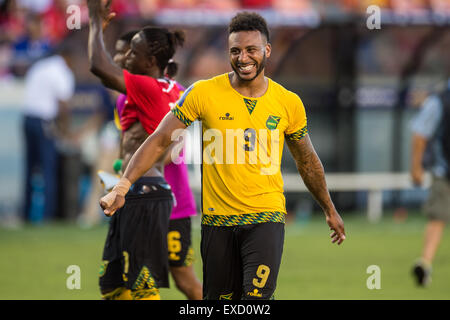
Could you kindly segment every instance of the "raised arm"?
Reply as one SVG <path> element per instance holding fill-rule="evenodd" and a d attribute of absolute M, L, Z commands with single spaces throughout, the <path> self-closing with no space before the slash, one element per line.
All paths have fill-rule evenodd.
<path fill-rule="evenodd" d="M 326 183 L 324 171 L 322 164 L 312 145 L 309 135 L 307 135 L 299 140 L 292 140 L 286 139 L 288 147 L 295 161 L 299 173 L 308 189 L 320 206 L 324 212 L 326 217 L 326 221 L 333 233 L 331 234 L 332 242 L 336 242 L 340 245 L 345 239 L 345 235 L 344 224 L 340 216 L 336 210 L 330 196 Z"/>
<path fill-rule="evenodd" d="M 115 211 L 124 205 L 125 201 L 124 197 L 131 185 L 153 166 L 157 162 L 174 140 L 181 134 L 181 130 L 177 133 L 177 129 L 185 129 L 186 125 L 174 116 L 170 111 L 161 122 L 153 134 L 150 135 L 134 154 L 129 163 L 123 175 L 118 184 L 114 187 L 112 191 L 100 200 L 100 204 L 104 211 L 105 215 L 109 216 L 113 215 Z"/>
<path fill-rule="evenodd" d="M 110 13 L 109 8 L 112 0 L 108 0 L 105 4 L 102 0 L 87 0 L 89 12 L 89 27 L 88 50 L 88 55 L 90 67 L 90 71 L 99 78 L 106 87 L 120 92 L 126 94 L 126 87 L 122 69 L 116 65 L 105 47 L 103 37 L 103 26 L 108 23 L 110 19 L 114 16 L 114 13 Z"/>

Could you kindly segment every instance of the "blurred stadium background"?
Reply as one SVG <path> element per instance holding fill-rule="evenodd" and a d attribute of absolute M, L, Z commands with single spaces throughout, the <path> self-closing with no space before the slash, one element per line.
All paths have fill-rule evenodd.
<path fill-rule="evenodd" d="M 346 224 L 348 239 L 342 248 L 333 248 L 328 242 L 328 231 L 321 212 L 308 193 L 285 187 L 289 217 L 285 250 L 276 298 L 287 299 L 450 299 L 450 239 L 445 238 L 438 253 L 432 288 L 424 290 L 415 288 L 410 273 L 412 262 L 419 256 L 424 222 L 420 209 L 427 196 L 426 188 L 415 188 L 407 181 L 397 190 L 389 181 L 407 177 L 410 158 L 410 121 L 428 94 L 445 85 L 450 67 L 450 0 L 340 0 L 113 0 L 112 9 L 118 14 L 104 36 L 111 53 L 116 38 L 125 32 L 149 24 L 156 24 L 185 30 L 187 40 L 174 59 L 181 64 L 177 80 L 187 86 L 198 80 L 229 71 L 226 29 L 229 21 L 236 11 L 245 9 L 258 11 L 266 18 L 271 29 L 273 53 L 268 63 L 267 75 L 301 96 L 307 110 L 309 133 L 328 174 L 338 174 L 332 197 Z M 99 211 L 100 223 L 93 226 L 80 223 L 79 215 L 92 187 L 91 179 L 98 154 L 98 143 L 110 122 L 103 116 L 113 102 L 98 80 L 89 73 L 87 54 L 87 12 L 84 0 L 0 0 L 0 150 L 0 299 L 98 299 L 97 276 L 106 229 L 106 221 Z M 59 171 L 61 196 L 57 219 L 51 224 L 40 224 L 42 178 L 36 175 L 33 199 L 33 223 L 22 223 L 21 216 L 24 162 L 22 125 L 23 79 L 27 68 L 67 37 L 77 46 L 75 74 L 78 89 L 71 101 L 71 129 L 74 133 L 88 118 L 99 117 L 104 121 L 78 144 L 64 140 L 60 142 L 61 167 Z M 383 187 L 378 187 L 376 197 L 381 201 L 383 216 L 368 220 L 366 216 L 369 194 L 367 186 L 356 191 L 338 187 L 342 184 L 350 184 L 357 174 L 370 178 L 361 184 L 370 185 L 373 177 L 389 174 Z M 82 290 L 69 290 L 65 287 L 66 267 L 72 264 L 80 265 L 83 277 Z M 82 26 L 78 31 L 66 28 L 67 7 L 72 4 L 80 5 Z M 381 290 L 369 290 L 366 286 L 368 265 L 379 265 L 382 272 Z M 372 30 L 367 27 L 367 7 L 374 4 L 381 8 L 381 28 Z M 286 148 L 282 169 L 284 175 L 296 174 L 295 166 Z M 183 299 L 174 288 L 162 292 L 163 299 Z M 198 166 L 190 165 L 194 190 L 198 187 Z M 196 219 L 194 240 L 198 249 L 200 222 Z M 197 253 L 197 270 L 201 274 L 201 261 Z"/>

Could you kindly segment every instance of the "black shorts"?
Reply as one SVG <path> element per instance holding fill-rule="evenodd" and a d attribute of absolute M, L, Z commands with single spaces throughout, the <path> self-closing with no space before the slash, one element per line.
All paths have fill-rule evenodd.
<path fill-rule="evenodd" d="M 126 197 L 125 205 L 114 214 L 111 219 L 103 253 L 103 262 L 100 272 L 99 284 L 101 289 L 113 289 L 119 287 L 125 287 L 132 290 L 164 287 L 169 287 L 167 252 L 167 234 L 169 221 L 173 203 L 172 193 L 169 186 L 162 177 L 142 177 L 130 189 Z"/>
<path fill-rule="evenodd" d="M 214 226 L 202 225 L 201 253 L 203 262 L 203 298 L 208 300 L 273 299 L 282 255 L 284 239 L 284 223 L 267 222 L 255 224 L 236 226 Z"/>
<path fill-rule="evenodd" d="M 193 261 L 193 249 L 191 245 L 191 217 L 186 218 L 170 220 L 169 225 L 169 231 L 167 236 L 168 244 L 168 250 L 169 266 L 172 267 L 190 266 Z"/>

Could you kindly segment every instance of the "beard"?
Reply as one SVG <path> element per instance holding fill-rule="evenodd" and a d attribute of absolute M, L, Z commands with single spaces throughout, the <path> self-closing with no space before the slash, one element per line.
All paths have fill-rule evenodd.
<path fill-rule="evenodd" d="M 241 81 L 248 82 L 252 81 L 264 70 L 266 63 L 266 54 L 265 52 L 263 58 L 259 64 L 257 62 L 257 68 L 255 76 L 249 79 L 245 79 L 240 76 L 239 72 L 239 68 L 235 66 L 232 62 L 230 63 L 233 70 L 239 79 Z"/>

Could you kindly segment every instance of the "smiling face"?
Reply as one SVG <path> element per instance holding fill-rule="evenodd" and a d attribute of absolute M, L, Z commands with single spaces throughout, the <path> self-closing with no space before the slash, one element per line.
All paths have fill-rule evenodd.
<path fill-rule="evenodd" d="M 231 66 L 238 78 L 242 81 L 252 81 L 260 75 L 265 76 L 262 72 L 265 68 L 266 60 L 270 55 L 271 51 L 271 47 L 264 35 L 263 35 L 258 31 L 240 31 L 231 33 L 228 40 L 229 44 L 229 54 Z"/>
<path fill-rule="evenodd" d="M 126 53 L 125 60 L 125 68 L 130 72 L 134 74 L 146 74 L 151 66 L 152 62 L 148 54 L 147 49 L 148 47 L 146 41 L 141 32 L 138 32 L 132 39 L 130 45 L 130 50 Z"/>
<path fill-rule="evenodd" d="M 121 39 L 116 42 L 115 47 L 115 54 L 113 58 L 113 61 L 119 66 L 124 69 L 126 68 L 125 64 L 126 60 L 126 55 L 129 50 L 130 50 L 130 46 L 129 43 L 124 40 Z"/>

